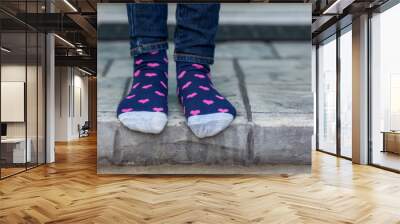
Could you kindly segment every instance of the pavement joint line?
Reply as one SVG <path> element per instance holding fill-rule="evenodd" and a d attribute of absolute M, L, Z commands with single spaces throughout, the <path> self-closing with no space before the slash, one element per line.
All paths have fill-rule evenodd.
<path fill-rule="evenodd" d="M 237 58 L 233 58 L 233 62 L 234 70 L 239 82 L 238 82 L 240 94 L 242 95 L 243 103 L 245 107 L 246 115 L 246 117 L 250 126 L 249 131 L 247 135 L 246 141 L 246 145 L 247 161 L 251 164 L 254 160 L 254 136 L 253 131 L 254 125 L 252 121 L 252 114 L 251 107 L 250 103 L 246 86 L 245 78 L 243 70 L 241 68 Z"/>
<path fill-rule="evenodd" d="M 254 137 L 253 130 L 254 126 L 252 122 L 251 121 L 249 131 L 247 137 L 246 143 L 247 159 L 249 163 L 253 163 L 254 161 Z"/>
<path fill-rule="evenodd" d="M 115 150 L 115 148 L 118 144 L 118 140 L 117 140 L 120 134 L 120 130 L 118 128 L 114 133 L 113 140 L 112 149 L 113 153 L 112 158 L 116 158 L 120 152 L 120 151 Z M 112 165 L 114 162 L 114 161 L 110 161 Z"/>
<path fill-rule="evenodd" d="M 105 77 L 109 71 L 114 61 L 114 59 L 109 59 L 106 64 L 104 68 L 104 70 L 102 76 Z"/>
<path fill-rule="evenodd" d="M 269 42 L 264 42 L 270 47 L 272 52 L 277 59 L 282 59 L 282 58 L 279 54 L 277 50 L 271 41 L 267 41 Z"/>
<path fill-rule="evenodd" d="M 122 101 L 127 93 L 128 93 L 129 88 L 130 88 L 131 81 L 130 79 L 132 78 L 128 77 L 130 78 L 126 78 L 125 86 L 124 87 L 124 91 L 122 93 L 121 100 L 119 101 Z"/>
<path fill-rule="evenodd" d="M 251 106 L 250 103 L 246 86 L 245 79 L 243 71 L 240 66 L 237 58 L 233 58 L 233 64 L 235 73 L 238 79 L 239 90 L 242 96 L 242 97 L 246 112 L 246 117 L 248 121 L 248 122 L 252 122 Z"/>

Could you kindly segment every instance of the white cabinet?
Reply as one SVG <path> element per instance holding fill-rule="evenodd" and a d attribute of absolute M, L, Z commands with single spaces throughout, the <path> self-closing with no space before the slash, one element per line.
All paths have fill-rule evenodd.
<path fill-rule="evenodd" d="M 20 163 L 31 162 L 32 160 L 32 152 L 31 154 L 32 143 L 31 139 L 28 138 L 26 142 L 27 142 L 26 152 L 25 149 L 25 138 L 9 138 L 5 139 L 2 139 L 1 142 L 2 145 L 7 147 L 7 148 L 11 147 L 12 151 L 12 163 Z"/>

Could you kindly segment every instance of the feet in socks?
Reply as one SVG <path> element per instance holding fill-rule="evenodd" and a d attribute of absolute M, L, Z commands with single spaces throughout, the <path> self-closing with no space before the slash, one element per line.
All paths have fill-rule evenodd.
<path fill-rule="evenodd" d="M 167 87 L 168 83 L 168 62 L 166 50 L 147 52 L 134 57 L 134 64 L 133 83 L 128 95 L 121 101 L 118 107 L 117 115 L 122 124 L 131 130 L 156 134 L 161 132 L 164 128 L 167 122 L 168 107 L 167 102 L 168 91 Z"/>
<path fill-rule="evenodd" d="M 181 62 L 177 62 L 177 93 L 179 101 L 182 104 L 184 112 L 188 125 L 192 131 L 197 137 L 202 138 L 216 135 L 228 127 L 235 117 L 236 115 L 236 111 L 232 104 L 221 95 L 214 87 L 211 81 L 210 74 L 210 69 L 208 65 Z"/>

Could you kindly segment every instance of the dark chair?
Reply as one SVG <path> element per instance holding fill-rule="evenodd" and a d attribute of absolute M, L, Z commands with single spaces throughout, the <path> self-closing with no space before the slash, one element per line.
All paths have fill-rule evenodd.
<path fill-rule="evenodd" d="M 80 128 L 80 125 L 78 125 L 79 134 L 79 138 L 84 137 L 90 136 L 89 135 L 90 125 L 89 121 L 85 121 L 85 122 Z"/>

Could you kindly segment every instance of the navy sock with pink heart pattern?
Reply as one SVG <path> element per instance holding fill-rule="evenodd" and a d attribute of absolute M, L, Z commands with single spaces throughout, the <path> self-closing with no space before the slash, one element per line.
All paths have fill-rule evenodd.
<path fill-rule="evenodd" d="M 141 54 L 134 57 L 134 62 L 133 83 L 129 92 L 119 104 L 117 112 L 118 118 L 124 126 L 128 127 L 129 129 L 146 133 L 160 133 L 164 128 L 167 122 L 168 106 L 167 102 L 168 90 L 168 62 L 166 50 L 161 50 Z"/>
<path fill-rule="evenodd" d="M 216 135 L 228 127 L 235 117 L 236 115 L 236 111 L 232 104 L 215 89 L 211 80 L 210 69 L 209 65 L 183 62 L 177 61 L 177 93 L 179 101 L 183 107 L 184 113 L 187 119 L 188 125 L 192 131 L 197 137 L 202 138 Z"/>

